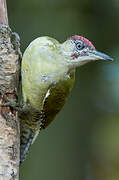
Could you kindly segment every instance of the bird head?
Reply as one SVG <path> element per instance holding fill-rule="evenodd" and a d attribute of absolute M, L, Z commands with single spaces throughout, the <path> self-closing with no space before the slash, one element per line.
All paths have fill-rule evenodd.
<path fill-rule="evenodd" d="M 112 61 L 113 59 L 109 56 L 103 53 L 97 51 L 93 44 L 87 39 L 81 36 L 75 35 L 74 35 L 62 44 L 61 45 L 61 52 L 65 57 L 67 60 L 67 62 L 70 67 L 74 67 L 74 68 L 82 65 L 91 61 L 102 60 L 108 61 Z"/>

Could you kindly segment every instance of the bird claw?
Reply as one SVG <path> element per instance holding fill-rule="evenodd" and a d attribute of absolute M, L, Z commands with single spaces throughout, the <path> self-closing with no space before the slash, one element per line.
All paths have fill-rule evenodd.
<path fill-rule="evenodd" d="M 7 102 L 2 104 L 0 104 L 1 107 L 5 107 L 9 106 L 15 110 L 20 111 L 21 111 L 22 107 L 17 103 L 15 101 L 7 100 Z"/>
<path fill-rule="evenodd" d="M 19 110 L 19 107 L 18 103 L 17 103 L 13 101 L 8 100 L 8 102 L 1 104 L 0 105 L 2 107 L 3 107 L 9 106 L 16 110 Z"/>
<path fill-rule="evenodd" d="M 0 104 L 1 107 L 4 107 L 9 106 L 15 110 L 20 111 L 22 111 L 22 105 L 21 105 L 18 103 L 17 103 L 13 100 L 8 99 L 3 90 L 1 88 L 0 90 L 0 94 L 5 97 L 5 99 L 6 103 Z"/>

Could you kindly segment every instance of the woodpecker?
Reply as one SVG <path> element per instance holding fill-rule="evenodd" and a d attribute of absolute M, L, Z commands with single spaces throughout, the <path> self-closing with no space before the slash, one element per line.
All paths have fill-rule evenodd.
<path fill-rule="evenodd" d="M 20 134 L 21 132 L 20 141 L 20 162 L 23 162 L 30 147 L 33 143 L 41 130 L 47 127 L 61 110 L 67 98 L 73 87 L 75 79 L 75 69 L 91 61 L 101 60 L 112 61 L 113 59 L 107 55 L 103 53 L 97 51 L 91 42 L 87 39 L 83 37 L 78 35 L 74 35 L 61 44 L 57 40 L 50 37 L 40 37 L 32 41 L 25 51 L 23 55 L 21 72 L 22 74 L 22 85 L 23 111 L 20 115 Z"/>

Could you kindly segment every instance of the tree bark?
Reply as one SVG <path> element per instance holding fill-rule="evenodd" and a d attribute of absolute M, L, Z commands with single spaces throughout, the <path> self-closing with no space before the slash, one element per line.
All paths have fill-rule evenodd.
<path fill-rule="evenodd" d="M 0 0 L 0 24 L 4 24 L 8 25 L 8 20 L 7 11 L 6 0 Z"/>
<path fill-rule="evenodd" d="M 7 102 L 8 97 L 12 102 L 13 100 L 17 102 L 18 91 L 19 73 L 19 55 L 16 48 L 15 47 L 12 43 L 11 38 L 12 40 L 12 32 L 8 25 L 7 11 L 6 4 L 6 0 L 0 0 L 0 104 Z M 18 112 L 9 106 L 5 106 L 5 107 L 0 106 L 0 180 L 18 180 L 19 178 L 19 158 L 20 136 L 19 129 Z"/>

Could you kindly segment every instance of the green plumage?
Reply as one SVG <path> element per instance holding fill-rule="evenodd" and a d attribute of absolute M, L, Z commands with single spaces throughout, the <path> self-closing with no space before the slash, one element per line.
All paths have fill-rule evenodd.
<path fill-rule="evenodd" d="M 21 155 L 20 160 L 23 161 L 29 148 L 31 144 L 39 133 L 41 129 L 46 127 L 52 121 L 63 106 L 65 102 L 66 98 L 69 94 L 73 86 L 75 77 L 74 76 L 75 73 L 74 70 L 69 71 L 68 66 L 64 63 L 62 55 L 59 50 L 59 46 L 55 46 L 60 44 L 55 40 L 51 38 L 45 37 L 41 37 L 32 42 L 25 52 L 23 56 L 22 65 L 22 90 L 24 109 L 23 113 L 20 116 L 21 122 L 20 120 L 21 128 L 20 126 L 21 134 Z"/>

